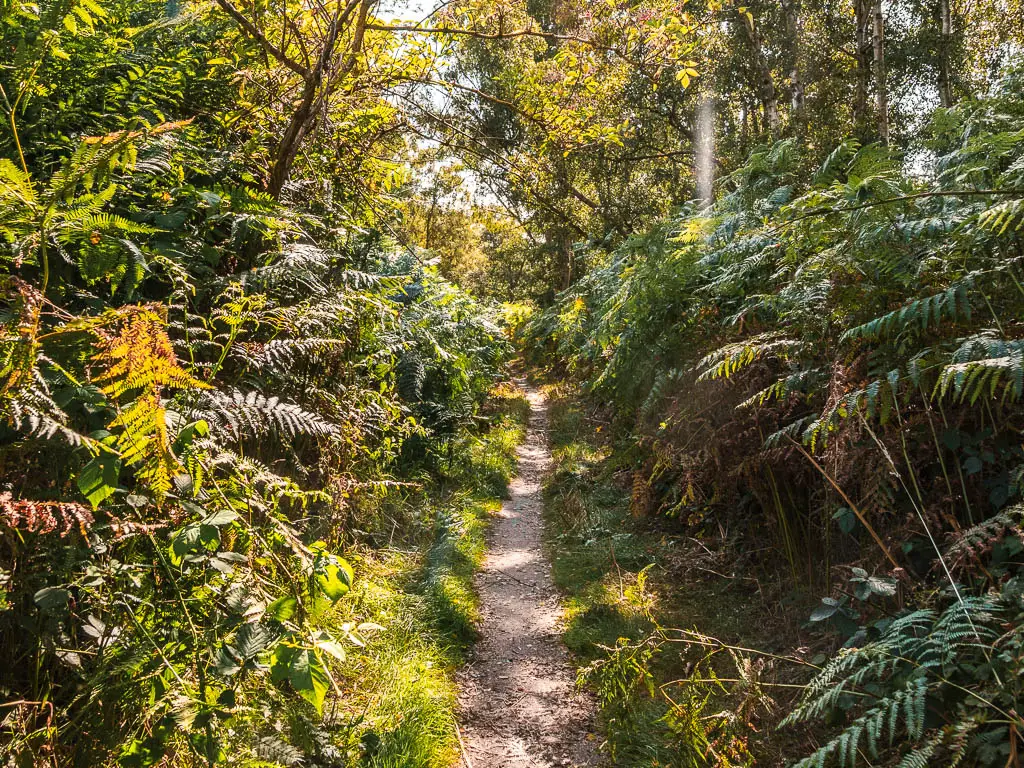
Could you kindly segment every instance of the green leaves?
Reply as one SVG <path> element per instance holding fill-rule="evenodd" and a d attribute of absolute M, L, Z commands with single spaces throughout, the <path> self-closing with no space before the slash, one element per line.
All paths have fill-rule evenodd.
<path fill-rule="evenodd" d="M 118 767 L 123 768 L 150 768 L 161 762 L 166 752 L 166 743 L 174 730 L 170 716 L 161 719 L 151 733 L 142 737 L 129 741 L 124 747 L 118 760 Z"/>
<path fill-rule="evenodd" d="M 76 480 L 79 489 L 95 509 L 117 490 L 122 461 L 118 455 L 102 449 L 99 454 L 83 467 L 78 474 Z"/>
<path fill-rule="evenodd" d="M 320 541 L 310 547 L 314 554 L 313 571 L 314 581 L 320 592 L 334 603 L 350 591 L 354 576 L 353 570 L 347 561 L 326 551 L 326 546 Z"/>
<path fill-rule="evenodd" d="M 220 532 L 216 527 L 202 524 L 193 524 L 185 527 L 174 535 L 169 550 L 171 561 L 174 565 L 181 565 L 186 557 L 200 551 L 210 552 L 215 551 L 220 542 Z"/>
<path fill-rule="evenodd" d="M 272 645 L 278 635 L 275 631 L 258 622 L 252 622 L 243 625 L 236 634 L 234 644 L 238 653 L 242 658 L 247 660 L 256 658 L 261 653 Z"/>
<path fill-rule="evenodd" d="M 179 566 L 188 558 L 215 552 L 220 544 L 221 540 L 220 528 L 229 524 L 238 519 L 238 514 L 231 509 L 221 509 L 207 516 L 200 522 L 187 525 L 174 534 L 168 550 L 172 564 Z M 189 505 L 196 509 L 202 508 Z"/>
<path fill-rule="evenodd" d="M 330 676 L 317 653 L 313 650 L 282 643 L 274 652 L 271 669 L 272 679 L 276 682 L 288 681 L 298 694 L 312 704 L 318 712 L 322 712 L 323 702 L 331 684 Z"/>
<path fill-rule="evenodd" d="M 259 622 L 249 622 L 241 626 L 230 643 L 224 643 L 219 649 L 216 657 L 215 668 L 218 674 L 228 678 L 244 670 L 255 670 L 257 658 L 276 644 L 281 636 L 279 631 Z"/>
<path fill-rule="evenodd" d="M 334 561 L 321 566 L 316 575 L 316 582 L 320 589 L 332 602 L 340 599 L 350 590 L 353 578 L 353 571 L 347 562 L 339 558 L 333 558 Z"/>
<path fill-rule="evenodd" d="M 283 623 L 291 619 L 295 614 L 297 607 L 297 599 L 291 595 L 278 598 L 268 605 L 265 614 L 267 618 L 280 623 Z"/>
<path fill-rule="evenodd" d="M 412 410 L 397 391 L 394 360 L 406 350 L 420 347 L 425 363 L 423 410 L 444 414 L 417 436 L 432 454 L 461 434 L 491 383 L 500 347 L 483 305 L 431 274 L 415 276 L 418 292 L 396 298 L 410 279 L 401 265 L 386 276 L 351 269 L 354 250 L 307 217 L 313 208 L 284 205 L 260 190 L 259 169 L 223 162 L 232 154 L 234 67 L 252 64 L 243 45 L 233 55 L 227 19 L 181 12 L 180 3 L 73 0 L 42 12 L 17 2 L 0 30 L 12 63 L 9 110 L 24 143 L 19 157 L 8 125 L 0 141 L 16 154 L 0 159 L 0 419 L 7 500 L 0 516 L 31 537 L 16 541 L 18 569 L 0 569 L 0 606 L 12 620 L 2 639 L 17 659 L 44 648 L 36 686 L 13 669 L 0 680 L 6 694 L 50 702 L 53 764 L 73 762 L 77 724 L 88 724 L 97 763 L 143 768 L 168 761 L 222 765 L 222 755 L 244 738 L 246 751 L 271 727 L 261 721 L 265 705 L 282 700 L 266 679 L 268 672 L 319 709 L 331 684 L 329 666 L 343 662 L 358 640 L 333 607 L 352 589 L 354 570 L 345 559 L 309 542 L 323 533 L 330 491 L 366 486 L 387 489 L 405 473 L 397 460 L 410 433 Z M 392 256 L 390 247 L 336 206 L 333 188 L 347 170 L 321 188 L 333 225 L 358 231 L 360 260 L 374 270 Z M 386 101 L 344 121 L 343 138 L 372 137 L 395 117 Z M 402 160 L 365 165 L 389 193 L 408 183 Z M 165 112 L 186 117 L 189 109 L 204 115 L 202 121 L 149 126 Z M 96 520 L 68 496 L 104 511 Z M 239 714 L 245 727 L 229 731 Z"/>
<path fill-rule="evenodd" d="M 842 334 L 839 341 L 848 341 L 858 339 L 881 339 L 896 333 L 905 333 L 912 329 L 926 330 L 937 325 L 944 319 L 955 320 L 961 317 L 969 322 L 971 315 L 971 307 L 968 290 L 972 286 L 970 280 L 955 283 L 945 290 L 927 297 L 911 301 L 899 309 L 888 313 L 861 325 L 850 328 Z"/>
<path fill-rule="evenodd" d="M 801 700 L 781 724 L 832 720 L 836 712 L 843 712 L 843 726 L 837 735 L 795 765 L 804 768 L 877 764 L 884 751 L 894 747 L 931 753 L 941 744 L 963 756 L 972 755 L 969 764 L 1003 766 L 1005 755 L 986 755 L 985 740 L 961 740 L 963 734 L 972 732 L 1014 698 L 999 681 L 1014 675 L 1012 658 L 999 655 L 1002 645 L 1020 642 L 1002 631 L 1006 613 L 1019 598 L 1015 588 L 999 596 L 969 597 L 950 605 L 941 613 L 921 610 L 878 622 L 872 640 L 835 656 L 806 687 Z M 943 707 L 944 717 L 931 722 L 927 716 L 928 706 Z M 853 576 L 863 584 L 869 584 L 867 573 L 858 568 Z M 992 731 L 993 743 L 1002 735 Z"/>
<path fill-rule="evenodd" d="M 70 592 L 66 589 L 62 587 L 47 587 L 37 591 L 33 596 L 33 601 L 39 609 L 46 613 L 51 613 L 51 614 L 63 612 L 67 607 L 70 599 Z"/>
<path fill-rule="evenodd" d="M 859 522 L 855 513 L 849 507 L 841 506 L 833 513 L 832 518 L 838 525 L 841 531 L 847 534 L 851 534 L 857 529 Z"/>
<path fill-rule="evenodd" d="M 873 595 L 884 597 L 890 597 L 895 596 L 897 589 L 897 580 L 891 577 L 871 576 L 862 568 L 855 567 L 851 570 L 853 574 L 849 581 L 854 587 L 855 596 L 860 600 L 866 601 Z"/>
<path fill-rule="evenodd" d="M 813 622 L 819 622 L 830 618 L 842 609 L 839 601 L 835 599 L 826 597 L 822 599 L 820 604 L 810 615 L 809 620 Z"/>
<path fill-rule="evenodd" d="M 228 524 L 238 519 L 239 517 L 238 513 L 230 509 L 221 509 L 204 518 L 201 524 L 219 528 Z"/>
<path fill-rule="evenodd" d="M 332 639 L 325 633 L 321 633 L 321 638 L 316 641 L 316 648 L 329 654 L 339 661 L 343 662 L 347 660 L 347 655 L 343 647 L 336 641 Z"/>

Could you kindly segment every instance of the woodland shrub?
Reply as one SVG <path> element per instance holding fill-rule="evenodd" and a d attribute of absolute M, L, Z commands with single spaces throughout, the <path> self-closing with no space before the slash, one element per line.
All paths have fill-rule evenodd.
<path fill-rule="evenodd" d="M 267 184 L 268 165 L 291 118 L 280 73 L 228 15 L 193 3 L 76 0 L 70 3 L 0 4 L 0 105 L 0 500 L 0 762 L 17 766 L 334 764 L 403 750 L 380 733 L 373 745 L 358 740 L 383 722 L 367 696 L 357 700 L 364 714 L 348 712 L 346 696 L 362 695 L 349 673 L 353 663 L 375 680 L 390 659 L 442 660 L 431 679 L 405 692 L 435 735 L 450 726 L 447 634 L 430 629 L 434 608 L 421 599 L 408 619 L 417 641 L 366 624 L 365 586 L 343 553 L 377 575 L 376 551 L 399 541 L 413 550 L 429 548 L 440 512 L 454 516 L 452 490 L 479 496 L 502 489 L 516 429 L 489 431 L 481 413 L 508 349 L 494 311 L 436 275 L 416 253 L 381 235 L 375 207 L 390 207 L 401 164 L 368 156 L 392 154 L 402 141 L 376 133 L 387 112 L 372 100 L 317 113 L 317 135 L 308 134 L 298 167 Z M 381 575 L 382 606 L 408 606 L 409 573 Z M 403 742 L 427 764 L 448 748 L 440 736 Z M 452 470 L 474 466 L 473 445 L 484 458 L 489 487 Z M 314 26 L 316 11 L 291 5 L 298 26 Z M 375 667 L 359 649 L 375 635 L 381 655 Z M 338 161 L 357 142 L 367 158 Z M 459 543 L 476 528 L 448 536 Z"/>

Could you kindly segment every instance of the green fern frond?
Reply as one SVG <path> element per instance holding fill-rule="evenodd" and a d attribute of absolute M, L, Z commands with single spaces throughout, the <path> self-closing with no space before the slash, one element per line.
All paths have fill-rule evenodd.
<path fill-rule="evenodd" d="M 427 367 L 423 359 L 414 350 L 404 354 L 398 361 L 395 368 L 397 375 L 396 384 L 397 390 L 402 399 L 410 403 L 420 401 L 423 395 L 423 388 L 427 378 Z"/>
<path fill-rule="evenodd" d="M 265 435 L 272 429 L 276 429 L 283 437 L 292 438 L 302 435 L 317 437 L 331 437 L 338 433 L 338 427 L 317 414 L 275 397 L 268 398 L 256 391 L 245 393 L 237 390 L 227 392 L 213 391 L 206 393 L 199 406 L 188 414 L 190 419 L 201 418 L 230 435 L 234 440 Z"/>
<path fill-rule="evenodd" d="M 815 184 L 820 185 L 829 184 L 848 168 L 850 160 L 861 148 L 861 144 L 857 139 L 849 138 L 841 142 L 826 158 L 816 173 L 814 180 Z"/>
<path fill-rule="evenodd" d="M 806 688 L 798 705 L 786 716 L 783 725 L 824 718 L 851 695 L 868 693 L 861 701 L 860 714 L 830 741 L 796 765 L 856 765 L 861 734 L 865 734 L 867 755 L 877 759 L 882 745 L 909 747 L 900 765 L 923 766 L 942 747 L 959 760 L 970 747 L 960 736 L 974 730 L 973 720 L 979 716 L 974 707 L 986 697 L 972 698 L 973 707 L 957 709 L 953 728 L 928 729 L 926 719 L 929 701 L 964 694 L 966 684 L 974 685 L 988 677 L 968 678 L 972 670 L 983 669 L 1005 638 L 1005 621 L 1010 609 L 1002 595 L 963 596 L 940 613 L 923 609 L 891 620 L 879 638 L 859 648 L 845 650 L 829 662 Z"/>
<path fill-rule="evenodd" d="M 982 557 L 991 551 L 994 545 L 1009 535 L 1015 536 L 1024 542 L 1024 505 L 1018 504 L 1002 510 L 986 520 L 956 532 L 952 537 L 952 543 L 948 545 L 944 552 L 944 557 L 954 572 L 965 570 L 981 562 Z"/>
<path fill-rule="evenodd" d="M 23 171 L 7 158 L 0 158 L 0 201 L 6 205 L 13 204 L 21 205 L 31 209 L 36 206 L 38 199 L 37 194 L 31 180 L 31 176 Z"/>
<path fill-rule="evenodd" d="M 770 434 L 765 438 L 764 445 L 767 448 L 776 448 L 786 444 L 791 440 L 796 441 L 802 439 L 802 437 L 816 420 L 813 416 L 806 416 L 798 419 Z"/>
<path fill-rule="evenodd" d="M 902 373 L 897 369 L 893 369 L 883 378 L 876 379 L 865 386 L 845 394 L 820 416 L 808 424 L 802 436 L 803 441 L 815 448 L 821 443 L 827 442 L 831 435 L 837 431 L 841 421 L 856 415 L 861 414 L 870 419 L 877 419 L 883 424 L 887 422 L 894 410 Z"/>
<path fill-rule="evenodd" d="M 970 284 L 958 283 L 939 293 L 909 303 L 900 308 L 861 325 L 848 329 L 839 339 L 844 342 L 860 338 L 871 339 L 881 339 L 893 333 L 900 333 L 909 326 L 915 326 L 924 332 L 930 325 L 937 325 L 943 317 L 954 320 L 962 317 L 969 322 L 971 315 L 967 289 Z"/>
<path fill-rule="evenodd" d="M 337 350 L 348 346 L 349 342 L 345 339 L 318 337 L 308 337 L 293 339 L 275 339 L 265 343 L 252 343 L 236 347 L 236 353 L 242 360 L 260 370 L 272 371 L 276 369 L 284 374 L 287 368 L 294 365 L 301 360 L 308 360 L 331 350 Z"/>
<path fill-rule="evenodd" d="M 811 391 L 824 380 L 825 374 L 819 367 L 807 370 L 802 370 L 782 378 L 765 388 L 759 391 L 738 405 L 738 409 L 748 408 L 757 405 L 763 405 L 771 400 L 782 400 L 792 394 L 797 393 L 806 393 Z"/>
<path fill-rule="evenodd" d="M 928 740 L 921 746 L 911 751 L 902 758 L 897 768 L 927 768 L 933 756 L 942 742 L 942 736 L 938 735 Z"/>
<path fill-rule="evenodd" d="M 1003 339 L 991 332 L 984 332 L 963 340 L 952 356 L 952 361 L 941 370 L 932 396 L 944 397 L 951 393 L 962 402 L 975 403 L 983 394 L 993 398 L 1001 385 L 1004 398 L 1018 400 L 1024 392 L 1024 341 Z"/>
<path fill-rule="evenodd" d="M 1019 232 L 1024 226 L 1024 198 L 1006 200 L 990 207 L 980 214 L 978 221 L 980 227 L 991 231 L 1000 236 L 1010 232 Z"/>
<path fill-rule="evenodd" d="M 705 369 L 698 374 L 698 381 L 728 378 L 740 370 L 759 360 L 769 356 L 785 357 L 786 353 L 799 348 L 802 343 L 776 333 L 768 333 L 724 346 L 707 355 L 699 361 L 698 367 Z"/>
<path fill-rule="evenodd" d="M 94 451 L 95 441 L 89 437 L 78 432 L 68 424 L 68 416 L 54 401 L 39 378 L 37 370 L 37 378 L 33 385 L 22 388 L 14 392 L 6 392 L 0 403 L 0 416 L 14 428 L 35 439 L 48 440 L 58 437 L 71 447 L 85 446 Z"/>

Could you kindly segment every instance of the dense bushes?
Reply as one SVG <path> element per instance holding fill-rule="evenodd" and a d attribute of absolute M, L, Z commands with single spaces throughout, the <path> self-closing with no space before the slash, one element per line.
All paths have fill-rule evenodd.
<path fill-rule="evenodd" d="M 121 765 L 151 765 L 169 749 L 219 763 L 235 744 L 253 742 L 266 726 L 261 710 L 278 707 L 287 687 L 321 710 L 330 690 L 340 693 L 333 671 L 360 630 L 336 605 L 352 586 L 353 569 L 335 554 L 359 537 L 344 514 L 353 496 L 371 494 L 410 473 L 435 470 L 467 428 L 494 378 L 502 344 L 480 306 L 431 276 L 384 278 L 347 269 L 345 256 L 300 240 L 287 211 L 251 192 L 207 193 L 185 219 L 228 228 L 245 243 L 262 242 L 259 267 L 213 279 L 188 254 L 188 233 L 161 228 L 162 269 L 145 265 L 157 230 L 142 222 L 151 214 L 123 202 L 133 188 L 157 181 L 139 170 L 130 136 L 117 134 L 82 146 L 49 182 L 39 184 L 4 160 L 6 258 L 40 266 L 42 288 L 12 276 L 4 281 L 3 433 L 4 610 L 0 622 L 7 668 L 2 683 L 6 695 L 23 700 L 8 717 L 13 753 L 24 759 L 93 765 L 119 752 Z M 411 437 L 419 442 L 416 463 L 398 461 Z M 111 299 L 90 291 L 96 283 L 115 286 Z M 68 256 L 58 275 L 46 260 Z"/>
<path fill-rule="evenodd" d="M 367 235 L 362 222 L 339 207 L 298 203 L 300 186 L 288 187 L 286 204 L 260 190 L 248 165 L 246 138 L 225 122 L 239 104 L 235 68 L 223 64 L 250 60 L 244 43 L 232 46 L 218 33 L 225 21 L 194 25 L 195 17 L 165 3 L 0 8 L 0 35 L 17 66 L 2 74 L 11 130 L 5 129 L 0 160 L 0 752 L 6 765 L 335 765 L 400 748 L 378 733 L 372 746 L 359 738 L 380 724 L 359 685 L 381 677 L 388 652 L 439 663 L 432 686 L 446 680 L 452 627 L 431 628 L 444 607 L 408 597 L 412 573 L 384 574 L 371 549 L 404 542 L 413 552 L 434 538 L 434 516 L 483 518 L 483 502 L 450 497 L 501 491 L 515 438 L 512 427 L 487 430 L 479 415 L 507 349 L 489 310 L 431 272 L 397 256 L 397 245 Z M 346 661 L 372 636 L 393 631 L 365 682 L 349 679 Z M 369 575 L 380 575 L 380 603 L 346 599 L 360 576 L 341 554 L 356 555 Z M 380 629 L 359 607 L 410 612 L 405 625 Z M 451 687 L 433 709 L 423 703 L 437 730 L 451 729 Z M 446 740 L 438 735 L 420 744 L 422 763 L 433 761 Z M 474 440 L 488 484 L 470 478 Z M 363 715 L 348 712 L 346 697 L 355 697 Z M 421 566 L 412 554 L 404 564 L 414 573 Z M 413 685 L 408 697 L 431 696 Z"/>
<path fill-rule="evenodd" d="M 747 543 L 769 541 L 772 549 L 759 566 L 793 585 L 831 596 L 815 617 L 855 645 L 889 635 L 877 612 L 904 614 L 913 603 L 954 616 L 966 602 L 1000 590 L 1010 595 L 1005 616 L 1017 637 L 1021 555 L 1019 438 L 1024 364 L 1019 320 L 1024 310 L 1020 260 L 1024 255 L 1024 136 L 1019 131 L 1024 93 L 1024 72 L 1011 69 L 985 98 L 934 113 L 918 154 L 908 158 L 876 145 L 845 141 L 812 174 L 796 141 L 786 140 L 754 152 L 743 167 L 723 180 L 718 201 L 708 209 L 690 208 L 618 249 L 527 328 L 536 344 L 585 382 L 592 394 L 618 409 L 618 426 L 643 446 L 634 482 L 633 506 L 638 513 L 660 512 L 711 538 L 739 535 Z M 936 716 L 910 723 L 931 756 L 964 753 L 980 764 L 1003 765 L 1017 741 L 1020 724 L 1007 707 L 984 694 L 996 674 L 1020 675 L 1015 639 L 1003 635 L 1012 672 L 986 667 L 962 686 L 985 711 L 966 714 L 951 697 L 934 689 L 933 665 L 919 664 L 923 699 Z M 843 688 L 850 694 L 799 712 L 832 717 L 837 709 L 868 717 L 857 691 L 899 693 L 904 679 L 895 668 L 878 680 L 862 673 Z M 841 600 L 837 580 L 855 564 L 900 585 L 855 609 Z M 859 760 L 850 732 L 815 759 Z M 946 644 L 944 664 L 974 666 L 969 650 Z M 975 716 L 1000 723 L 982 734 L 966 735 Z"/>

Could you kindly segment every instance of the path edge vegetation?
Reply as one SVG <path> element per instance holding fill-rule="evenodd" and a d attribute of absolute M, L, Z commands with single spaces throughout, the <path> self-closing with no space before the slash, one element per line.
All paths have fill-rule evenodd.
<path fill-rule="evenodd" d="M 434 522 L 419 550 L 369 549 L 353 561 L 363 576 L 352 596 L 355 612 L 384 623 L 384 627 L 347 670 L 344 678 L 351 703 L 346 709 L 359 714 L 351 742 L 359 743 L 358 757 L 371 766 L 410 765 L 452 765 L 462 758 L 458 734 L 456 671 L 465 662 L 475 638 L 480 606 L 473 579 L 483 562 L 491 518 L 499 511 L 517 467 L 516 448 L 524 440 L 529 408 L 524 394 L 509 380 L 494 387 L 485 406 L 487 425 L 472 443 L 457 481 L 424 498 L 424 514 Z"/>
<path fill-rule="evenodd" d="M 566 638 L 603 703 L 608 752 L 622 765 L 674 764 L 1014 768 L 1024 761 L 1024 92 L 1024 0 L 784 0 L 741 5 L 723 0 L 454 0 L 420 23 L 387 22 L 377 0 L 0 0 L 0 626 L 0 756 L 15 767 L 414 766 L 452 759 L 450 669 L 470 641 L 474 599 L 468 587 L 487 501 L 499 493 L 514 428 L 487 429 L 509 347 L 504 321 L 529 359 L 561 379 L 563 442 L 550 488 L 555 570 L 570 598 Z"/>
<path fill-rule="evenodd" d="M 819 166 L 804 174 L 805 146 L 790 138 L 756 148 L 722 184 L 713 205 L 692 204 L 607 253 L 596 249 L 594 269 L 516 329 L 535 362 L 580 391 L 582 405 L 610 439 L 602 448 L 569 441 L 567 456 L 597 452 L 581 466 L 605 464 L 629 499 L 583 540 L 613 542 L 649 529 L 692 540 L 687 557 L 719 577 L 701 586 L 713 603 L 718 587 L 746 580 L 760 592 L 751 612 L 779 615 L 793 641 L 739 634 L 716 654 L 735 668 L 707 670 L 763 697 L 760 715 L 732 708 L 739 722 L 750 717 L 751 733 L 722 741 L 697 728 L 694 756 L 675 759 L 733 764 L 863 765 L 877 760 L 909 767 L 944 758 L 954 764 L 1013 765 L 1024 754 L 1021 723 L 1022 574 L 1020 375 L 1022 137 L 1019 129 L 1024 81 L 1020 67 L 1008 67 L 986 96 L 934 114 L 928 136 L 937 171 L 919 179 L 900 154 L 881 144 L 844 140 Z M 625 764 L 657 760 L 676 716 L 628 727 L 613 702 L 635 694 L 647 702 L 664 697 L 652 657 L 700 638 L 664 636 L 660 628 L 700 633 L 707 612 L 699 606 L 670 623 L 655 622 L 655 641 L 629 631 L 622 649 L 610 635 L 583 644 L 589 653 L 604 653 L 595 670 L 626 664 L 612 679 L 608 748 L 616 749 L 613 727 L 650 737 L 650 754 L 640 748 Z M 586 505 L 559 526 L 593 525 Z M 780 664 L 802 666 L 804 675 L 778 677 Z M 622 557 L 602 569 L 605 579 L 618 578 Z M 583 613 L 612 604 L 605 598 L 582 606 Z M 687 699 L 710 684 L 688 686 Z M 658 566 L 642 578 L 655 583 Z"/>
<path fill-rule="evenodd" d="M 565 596 L 562 637 L 577 664 L 578 684 L 595 694 L 605 756 L 615 765 L 664 765 L 681 766 L 777 764 L 809 737 L 806 731 L 782 741 L 771 731 L 783 715 L 779 705 L 792 704 L 810 676 L 811 664 L 789 651 L 799 644 L 799 622 L 792 616 L 766 611 L 758 593 L 734 573 L 726 577 L 714 570 L 721 563 L 694 539 L 655 519 L 635 516 L 631 501 L 630 466 L 635 454 L 624 436 L 615 436 L 608 410 L 566 381 L 540 373 L 540 378 L 556 381 L 543 386 L 549 401 L 553 466 L 545 484 L 545 543 L 555 582 Z M 783 662 L 781 670 L 766 669 L 767 658 Z"/>

